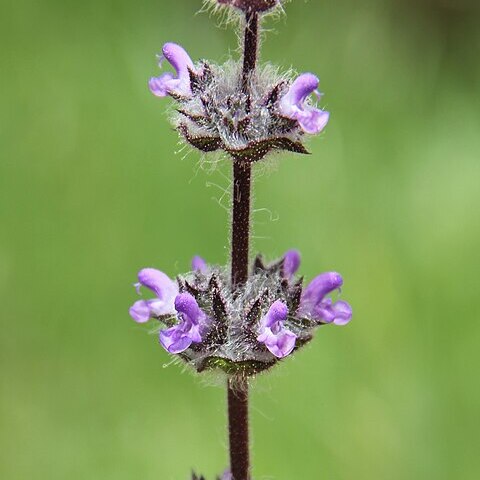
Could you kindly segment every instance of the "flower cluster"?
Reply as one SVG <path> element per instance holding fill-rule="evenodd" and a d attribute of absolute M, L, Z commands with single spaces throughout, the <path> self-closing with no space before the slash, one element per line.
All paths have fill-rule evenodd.
<path fill-rule="evenodd" d="M 130 315 L 137 322 L 142 323 L 155 318 L 165 325 L 159 332 L 160 343 L 169 353 L 177 355 L 200 372 L 209 369 L 219 368 L 230 374 L 253 375 L 271 367 L 279 360 L 287 356 L 310 340 L 316 327 L 326 324 L 344 325 L 350 321 L 352 314 L 351 306 L 343 300 L 334 301 L 329 295 L 343 285 L 342 277 L 336 272 L 323 273 L 314 278 L 306 287 L 302 288 L 303 278 L 295 277 L 300 264 L 300 255 L 296 250 L 290 250 L 279 260 L 267 266 L 259 255 L 255 260 L 252 274 L 245 285 L 233 292 L 226 269 L 209 265 L 198 256 L 192 260 L 192 272 L 172 280 L 162 272 L 151 268 L 142 269 L 138 275 L 137 292 L 142 285 L 154 293 L 154 298 L 135 302 L 130 309 Z"/>
<path fill-rule="evenodd" d="M 269 66 L 250 75 L 248 89 L 243 89 L 241 83 L 241 65 L 237 61 L 218 66 L 203 60 L 195 64 L 184 49 L 175 43 L 166 43 L 163 47 L 163 54 L 160 58 L 160 66 L 165 58 L 175 70 L 175 74 L 168 72 L 150 79 L 149 88 L 154 95 L 160 97 L 171 96 L 178 104 L 177 113 L 174 118 L 174 125 L 187 143 L 204 152 L 223 150 L 236 160 L 254 162 L 263 159 L 270 151 L 283 150 L 299 153 L 308 153 L 303 143 L 305 134 L 316 134 L 322 131 L 329 119 L 329 113 L 318 108 L 310 101 L 313 93 L 320 99 L 318 78 L 311 73 L 302 73 L 293 82 L 286 76 L 280 76 Z"/>

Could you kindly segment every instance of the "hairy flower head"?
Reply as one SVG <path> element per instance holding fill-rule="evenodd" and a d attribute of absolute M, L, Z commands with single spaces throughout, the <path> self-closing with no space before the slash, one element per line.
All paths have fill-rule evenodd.
<path fill-rule="evenodd" d="M 181 276 L 174 282 L 161 272 L 153 269 L 142 269 L 139 274 L 142 284 L 154 291 L 157 297 L 147 302 L 141 314 L 141 323 L 149 318 L 158 320 L 167 327 L 160 329 L 160 344 L 170 353 L 178 356 L 199 372 L 212 369 L 220 369 L 229 374 L 249 376 L 270 368 L 280 360 L 290 355 L 311 340 L 315 329 L 324 324 L 346 325 L 352 317 L 352 310 L 346 301 L 334 301 L 328 296 L 343 284 L 343 278 L 336 272 L 328 272 L 317 276 L 303 289 L 303 279 L 295 277 L 300 263 L 300 254 L 295 250 L 289 250 L 280 260 L 266 265 L 260 256 L 256 257 L 251 274 L 245 285 L 233 292 L 228 269 L 208 264 L 200 257 L 195 257 L 192 263 L 193 271 Z M 130 310 L 131 317 L 138 322 L 139 309 L 137 301 Z M 153 308 L 150 302 L 163 301 L 162 308 Z"/>
<path fill-rule="evenodd" d="M 279 75 L 275 69 L 267 65 L 248 78 L 248 90 L 242 89 L 241 63 L 230 61 L 220 66 L 206 61 L 194 63 L 182 47 L 170 42 L 163 47 L 163 56 L 175 67 L 176 75 L 168 72 L 149 81 L 150 90 L 158 97 L 171 96 L 177 103 L 177 113 L 173 119 L 174 126 L 187 143 L 205 153 L 221 150 L 227 153 L 235 160 L 246 162 L 257 162 L 273 151 L 290 151 L 296 153 L 308 153 L 304 145 L 305 134 L 319 134 L 328 122 L 328 113 L 316 107 L 309 96 L 318 89 L 318 78 L 308 72 L 291 81 L 288 75 Z"/>

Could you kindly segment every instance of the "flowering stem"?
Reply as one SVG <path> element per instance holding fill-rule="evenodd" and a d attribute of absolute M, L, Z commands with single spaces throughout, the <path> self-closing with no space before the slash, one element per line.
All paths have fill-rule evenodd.
<path fill-rule="evenodd" d="M 232 264 L 231 268 L 232 288 L 234 290 L 246 282 L 248 277 L 249 249 L 250 223 L 251 163 L 233 161 L 233 202 L 232 225 Z M 248 381 L 241 382 L 232 377 L 228 381 L 228 409 L 230 456 L 230 467 L 233 480 L 249 480 L 248 404 Z"/>
<path fill-rule="evenodd" d="M 248 277 L 250 222 L 251 171 L 251 164 L 248 160 L 244 161 L 233 159 L 233 197 L 231 258 L 232 266 L 231 272 L 232 284 L 232 290 L 245 283 Z M 257 11 L 247 11 L 246 14 L 243 50 L 244 52 L 242 75 L 242 89 L 246 96 L 248 104 L 250 95 L 249 80 L 252 73 L 255 69 L 257 61 L 258 45 L 259 19 Z"/>
<path fill-rule="evenodd" d="M 249 455 L 249 439 L 248 416 L 248 385 L 247 381 L 239 382 L 233 378 L 228 380 L 228 407 L 229 429 L 230 455 L 230 468 L 232 476 L 232 480 L 250 480 Z"/>
<path fill-rule="evenodd" d="M 233 159 L 232 226 L 231 259 L 231 278 L 233 291 L 246 282 L 248 278 L 250 227 L 250 210 L 252 165 L 249 161 Z M 229 441 L 230 447 L 230 467 L 232 480 L 250 480 L 249 441 L 248 406 L 248 384 L 246 379 L 230 378 L 227 385 L 228 396 Z M 243 49 L 244 53 L 242 75 L 242 90 L 247 98 L 247 109 L 250 101 L 250 78 L 256 67 L 258 52 L 259 17 L 257 11 L 246 11 L 246 18 Z"/>
<path fill-rule="evenodd" d="M 233 197 L 232 201 L 233 205 L 232 219 L 231 266 L 232 290 L 245 283 L 248 277 L 249 251 L 250 221 L 250 205 L 251 183 L 251 164 L 234 160 L 233 165 Z"/>
<path fill-rule="evenodd" d="M 256 68 L 258 49 L 258 42 L 259 20 L 258 13 L 255 11 L 247 11 L 246 16 L 246 20 L 244 36 L 244 46 L 243 44 L 244 52 L 243 64 L 242 81 L 242 89 L 248 96 L 248 82 L 251 72 Z"/>

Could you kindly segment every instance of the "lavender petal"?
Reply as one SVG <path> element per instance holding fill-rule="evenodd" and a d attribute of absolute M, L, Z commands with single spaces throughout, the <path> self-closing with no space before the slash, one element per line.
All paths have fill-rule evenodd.
<path fill-rule="evenodd" d="M 194 65 L 188 54 L 183 47 L 172 42 L 168 42 L 162 47 L 163 55 L 160 59 L 160 63 L 163 58 L 169 61 L 176 71 L 176 77 L 171 73 L 165 73 L 159 77 L 152 77 L 149 82 L 149 87 L 153 94 L 160 97 L 164 97 L 168 95 L 176 95 L 186 97 L 191 96 L 190 71 L 195 71 Z"/>
<path fill-rule="evenodd" d="M 176 295 L 178 292 L 178 285 L 168 277 L 165 273 L 153 268 L 143 268 L 138 274 L 139 283 L 153 291 L 159 299 L 167 300 L 169 298 Z"/>
<path fill-rule="evenodd" d="M 332 308 L 335 314 L 335 318 L 333 322 L 336 325 L 342 326 L 348 324 L 352 317 L 352 308 L 347 302 L 343 301 L 337 301 Z"/>
<path fill-rule="evenodd" d="M 286 252 L 284 256 L 283 272 L 286 278 L 291 278 L 297 271 L 300 265 L 301 260 L 300 253 L 296 250 L 293 249 Z"/>
<path fill-rule="evenodd" d="M 300 307 L 307 310 L 312 308 L 317 304 L 322 301 L 325 296 L 336 289 L 340 288 L 343 284 L 343 280 L 340 274 L 336 272 L 328 272 L 319 275 L 313 279 L 305 289 L 302 296 Z"/>
<path fill-rule="evenodd" d="M 192 265 L 192 270 L 197 271 L 201 273 L 205 273 L 208 271 L 208 267 L 206 261 L 201 257 L 197 255 L 193 257 L 191 265 Z"/>
<path fill-rule="evenodd" d="M 143 323 L 147 322 L 150 318 L 150 309 L 147 301 L 143 300 L 136 301 L 130 308 L 129 311 L 130 316 L 138 323 Z"/>
<path fill-rule="evenodd" d="M 291 353 L 295 346 L 297 336 L 295 334 L 284 327 L 283 322 L 288 317 L 288 307 L 281 301 L 277 299 L 271 306 L 268 312 L 262 319 L 257 338 L 258 342 L 263 343 L 272 354 L 281 359 Z"/>

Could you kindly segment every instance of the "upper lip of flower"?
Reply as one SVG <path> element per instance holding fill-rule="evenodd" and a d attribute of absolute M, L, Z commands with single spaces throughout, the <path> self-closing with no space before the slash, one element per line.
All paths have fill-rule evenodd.
<path fill-rule="evenodd" d="M 164 58 L 173 66 L 177 74 L 176 78 L 172 73 L 167 72 L 158 77 L 152 77 L 149 82 L 150 89 L 154 95 L 161 97 L 169 95 L 176 95 L 182 97 L 186 97 L 191 96 L 190 73 L 195 71 L 194 65 L 190 57 L 183 47 L 173 42 L 169 42 L 163 45 L 162 51 L 163 55 L 159 57 L 159 66 Z"/>
<path fill-rule="evenodd" d="M 155 293 L 156 298 L 147 300 L 139 300 L 132 305 L 129 312 L 133 319 L 140 323 L 146 322 L 152 317 L 156 316 L 173 314 L 175 312 L 174 307 L 174 300 L 178 292 L 178 285 L 168 277 L 165 273 L 153 268 L 143 268 L 138 274 L 138 283 L 135 284 L 137 291 L 140 295 L 140 287 L 143 286 Z"/>

